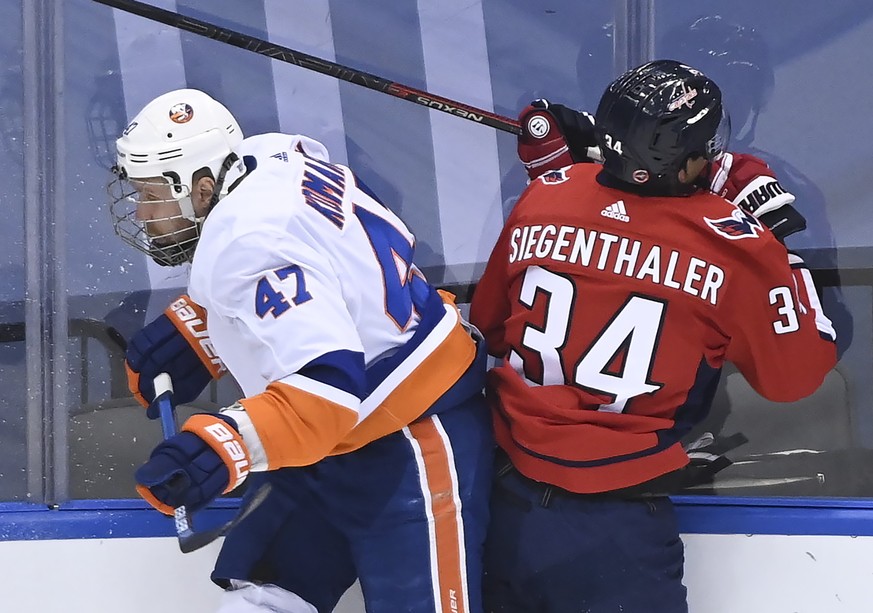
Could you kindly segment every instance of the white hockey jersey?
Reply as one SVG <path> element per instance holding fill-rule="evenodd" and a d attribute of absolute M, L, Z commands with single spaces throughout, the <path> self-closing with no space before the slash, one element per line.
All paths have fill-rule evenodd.
<path fill-rule="evenodd" d="M 191 268 L 189 295 L 208 312 L 208 328 L 214 347 L 247 396 L 232 411 L 252 457 L 254 471 L 312 464 L 327 455 L 349 452 L 405 426 L 421 415 L 466 371 L 475 356 L 475 344 L 463 326 L 457 308 L 427 283 L 412 263 L 414 237 L 399 218 L 368 194 L 348 168 L 330 162 L 322 144 L 302 136 L 267 134 L 246 139 L 238 150 L 248 172 L 219 203 L 206 219 Z"/>

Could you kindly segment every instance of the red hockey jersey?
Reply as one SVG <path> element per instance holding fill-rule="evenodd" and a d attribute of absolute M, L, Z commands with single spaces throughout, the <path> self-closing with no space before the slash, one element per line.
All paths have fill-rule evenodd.
<path fill-rule="evenodd" d="M 773 401 L 794 401 L 813 393 L 836 362 L 834 329 L 822 310 L 808 270 L 752 216 L 720 197 L 703 191 L 683 198 L 644 197 L 599 185 L 597 165 L 579 164 L 544 174 L 529 185 L 506 222 L 475 293 L 469 319 L 484 333 L 490 352 L 503 361 L 488 374 L 497 441 L 526 476 L 580 493 L 609 491 L 638 484 L 684 466 L 688 461 L 679 439 L 707 414 L 725 359 L 734 363 L 757 391 Z"/>

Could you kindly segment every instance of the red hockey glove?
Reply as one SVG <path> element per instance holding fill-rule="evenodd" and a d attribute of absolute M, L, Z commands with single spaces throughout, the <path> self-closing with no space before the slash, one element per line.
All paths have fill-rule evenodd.
<path fill-rule="evenodd" d="M 195 399 L 211 380 L 220 378 L 227 370 L 215 352 L 206 328 L 206 312 L 186 295 L 182 295 L 167 308 L 164 313 L 133 336 L 128 344 L 126 355 L 126 366 L 130 391 L 142 406 L 149 407 L 148 417 L 154 419 L 159 415 L 148 405 L 154 398 L 153 381 L 155 376 L 162 372 L 169 373 L 174 382 L 176 400 L 181 405 Z"/>
<path fill-rule="evenodd" d="M 520 114 L 518 119 L 523 133 L 518 138 L 518 156 L 523 163 L 531 180 L 536 178 L 546 172 L 581 162 L 602 162 L 602 157 L 594 136 L 594 120 L 590 114 L 573 110 L 563 105 L 550 103 L 547 99 L 533 100 Z"/>
<path fill-rule="evenodd" d="M 759 219 L 781 242 L 789 235 L 802 231 L 806 228 L 806 220 L 794 207 L 795 196 L 784 189 L 769 166 L 762 159 L 748 154 L 726 153 L 723 157 L 709 165 L 705 178 L 711 191 L 723 197 Z"/>

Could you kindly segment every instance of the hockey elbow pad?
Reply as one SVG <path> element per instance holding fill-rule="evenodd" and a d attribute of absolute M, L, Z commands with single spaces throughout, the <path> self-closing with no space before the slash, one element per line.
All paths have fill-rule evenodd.
<path fill-rule="evenodd" d="M 148 408 L 147 416 L 152 420 L 158 417 L 157 410 L 148 405 L 154 400 L 153 380 L 160 373 L 168 373 L 173 380 L 176 403 L 181 404 L 193 401 L 213 379 L 220 378 L 227 370 L 214 349 L 206 327 L 206 311 L 183 294 L 171 304 L 162 315 L 144 327 L 131 338 L 126 351 L 126 366 L 130 391 L 140 404 Z"/>

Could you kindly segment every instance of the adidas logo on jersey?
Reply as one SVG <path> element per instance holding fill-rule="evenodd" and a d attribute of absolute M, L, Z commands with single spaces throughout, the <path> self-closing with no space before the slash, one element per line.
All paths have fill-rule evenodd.
<path fill-rule="evenodd" d="M 629 222 L 630 218 L 627 213 L 623 200 L 620 200 L 604 208 L 601 212 L 602 216 L 611 218 L 625 222 Z"/>

